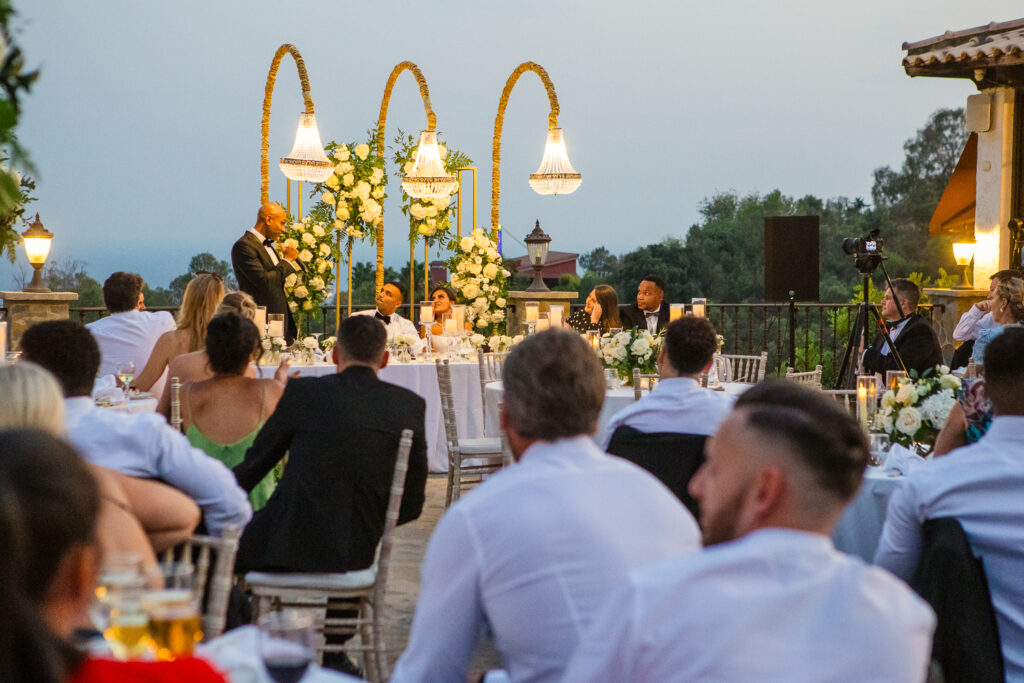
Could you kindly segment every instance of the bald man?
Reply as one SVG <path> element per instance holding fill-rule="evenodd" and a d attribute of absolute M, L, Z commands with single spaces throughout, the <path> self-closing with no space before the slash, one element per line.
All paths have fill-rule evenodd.
<path fill-rule="evenodd" d="M 268 314 L 284 314 L 286 322 L 286 340 L 290 343 L 295 339 L 297 332 L 284 291 L 284 281 L 287 276 L 300 268 L 297 261 L 298 252 L 295 247 L 281 246 L 282 259 L 272 246 L 286 228 L 287 214 L 280 205 L 270 202 L 259 208 L 256 224 L 233 245 L 231 253 L 233 267 L 240 290 L 251 295 L 258 306 L 265 306 Z"/>

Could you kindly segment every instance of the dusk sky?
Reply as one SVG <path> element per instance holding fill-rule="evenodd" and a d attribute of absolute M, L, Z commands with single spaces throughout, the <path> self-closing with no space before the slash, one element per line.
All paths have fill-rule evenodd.
<path fill-rule="evenodd" d="M 492 130 L 499 96 L 508 75 L 524 60 L 544 65 L 556 86 L 570 159 L 584 180 L 571 196 L 539 197 L 526 182 L 542 157 L 548 106 L 539 78 L 525 73 L 510 97 L 503 134 L 501 224 L 521 238 L 538 218 L 553 240 L 551 249 L 584 253 L 601 244 L 618 254 L 669 236 L 682 237 L 698 218 L 700 201 L 722 190 L 869 198 L 873 169 L 902 163 L 902 144 L 939 107 L 960 107 L 975 90 L 966 80 L 910 78 L 903 72 L 901 43 L 1022 16 L 1020 3 L 1007 0 L 864 0 L 854 3 L 814 0 L 689 2 L 523 1 L 333 2 L 306 4 L 263 1 L 185 0 L 178 2 L 21 0 L 18 38 L 31 65 L 42 67 L 42 76 L 26 101 L 19 134 L 37 166 L 38 200 L 29 207 L 55 235 L 51 259 L 77 258 L 101 282 L 112 270 L 135 270 L 157 287 L 186 271 L 190 256 L 206 250 L 227 261 L 231 245 L 254 221 L 259 201 L 260 116 L 265 79 L 274 51 L 281 43 L 295 43 L 306 60 L 322 141 L 363 140 L 376 119 L 387 75 L 403 59 L 418 63 L 429 84 L 439 132 L 451 145 L 472 157 L 478 169 L 478 224 L 489 225 Z M 294 64 L 287 56 L 279 72 L 271 118 L 271 198 L 284 200 L 286 183 L 276 164 L 290 149 L 302 102 Z M 415 134 L 426 125 L 414 79 L 407 72 L 395 86 L 388 123 L 389 142 L 399 128 Z M 408 258 L 407 221 L 398 210 L 399 184 L 392 176 L 385 208 L 385 260 L 397 268 Z M 0 262 L 0 288 L 12 287 L 18 266 Z M 368 243 L 356 252 L 357 261 L 373 260 Z M 517 256 L 525 250 L 507 239 L 505 255 Z M 29 269 L 19 246 L 18 263 Z"/>

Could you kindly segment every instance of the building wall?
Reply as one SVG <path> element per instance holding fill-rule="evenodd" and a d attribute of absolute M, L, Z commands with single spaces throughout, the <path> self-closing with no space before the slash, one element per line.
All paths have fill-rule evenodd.
<path fill-rule="evenodd" d="M 975 236 L 977 244 L 975 255 L 974 282 L 979 285 L 987 283 L 990 275 L 1000 269 L 1007 267 L 1009 259 L 1009 232 L 1006 226 L 1011 217 L 1011 196 L 1012 190 L 1014 89 L 1005 87 L 987 89 L 982 92 L 991 96 L 991 124 L 988 131 L 979 131 L 978 140 L 977 181 L 975 219 Z"/>

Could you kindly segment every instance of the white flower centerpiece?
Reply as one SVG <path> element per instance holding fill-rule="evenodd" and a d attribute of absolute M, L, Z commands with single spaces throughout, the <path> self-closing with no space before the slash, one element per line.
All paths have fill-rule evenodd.
<path fill-rule="evenodd" d="M 297 261 L 301 267 L 295 272 L 288 275 L 284 281 L 284 288 L 290 310 L 296 315 L 296 323 L 300 331 L 305 327 L 305 320 L 315 315 L 328 295 L 333 281 L 333 268 L 337 255 L 333 245 L 333 238 L 325 223 L 318 221 L 311 215 L 291 223 L 278 245 L 294 247 L 298 252 Z"/>
<path fill-rule="evenodd" d="M 912 378 L 904 380 L 896 392 L 891 389 L 883 394 L 880 408 L 875 418 L 875 428 L 889 435 L 890 441 L 908 447 L 929 452 L 934 445 L 935 440 L 956 401 L 961 388 L 961 380 L 950 373 L 948 366 L 938 366 L 936 374 L 926 371 L 920 379 Z"/>
<path fill-rule="evenodd" d="M 280 365 L 280 353 L 288 347 L 285 339 L 281 337 L 264 337 L 261 342 L 263 350 L 263 354 L 261 358 L 261 364 L 268 365 Z"/>
<path fill-rule="evenodd" d="M 494 335 L 489 338 L 487 345 L 491 352 L 507 352 L 516 344 L 523 340 L 523 335 L 518 335 L 511 337 L 504 335 Z"/>
<path fill-rule="evenodd" d="M 406 334 L 402 334 L 396 336 L 392 341 L 388 343 L 388 348 L 397 354 L 397 362 L 409 362 L 412 357 L 412 349 L 419 343 L 419 338 L 415 336 Z"/>
<path fill-rule="evenodd" d="M 320 348 L 316 338 L 311 335 L 301 339 L 297 339 L 292 346 L 292 352 L 297 364 L 306 365 L 312 365 L 315 361 L 316 351 Z"/>
<path fill-rule="evenodd" d="M 503 266 L 502 258 L 496 246 L 482 230 L 478 228 L 458 242 L 456 253 L 448 262 L 449 269 L 452 273 L 451 284 L 460 303 L 466 304 L 467 318 L 473 325 L 475 331 L 488 337 L 504 334 L 506 326 L 507 280 L 510 274 Z"/>
<path fill-rule="evenodd" d="M 321 347 L 326 357 L 328 355 L 332 352 L 337 340 L 335 336 L 329 336 L 321 341 Z"/>
<path fill-rule="evenodd" d="M 614 334 L 608 333 L 602 336 L 599 347 L 599 354 L 606 368 L 615 369 L 626 384 L 632 385 L 632 373 L 634 368 L 639 368 L 642 373 L 648 374 L 656 372 L 656 361 L 663 337 L 653 335 L 648 331 L 636 328 Z"/>

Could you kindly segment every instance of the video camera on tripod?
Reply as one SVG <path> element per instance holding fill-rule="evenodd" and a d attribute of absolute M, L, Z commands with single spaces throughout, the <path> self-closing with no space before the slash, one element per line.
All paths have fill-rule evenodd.
<path fill-rule="evenodd" d="M 860 238 L 849 237 L 842 240 L 842 248 L 845 253 L 854 257 L 854 265 L 861 274 L 871 275 L 884 259 L 882 253 L 884 242 L 880 235 L 880 229 L 874 229 L 867 236 Z"/>

